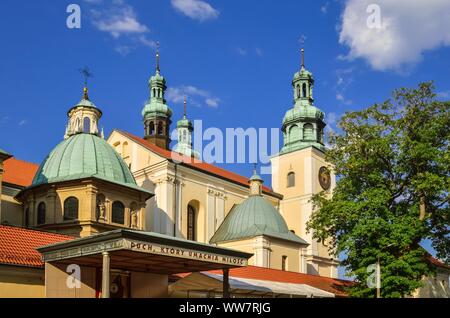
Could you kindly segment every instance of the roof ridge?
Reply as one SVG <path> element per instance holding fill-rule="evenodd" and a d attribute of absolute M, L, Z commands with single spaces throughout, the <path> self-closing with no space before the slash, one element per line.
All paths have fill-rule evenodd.
<path fill-rule="evenodd" d="M 9 158 L 6 160 L 5 161 L 5 162 L 11 160 L 20 162 L 31 165 L 39 167 L 40 164 L 39 164 L 32 162 L 21 159 L 17 159 L 17 158 L 13 156 L 14 157 Z"/>
<path fill-rule="evenodd" d="M 185 158 L 186 161 L 181 160 L 181 162 L 189 166 L 190 167 L 199 169 L 209 173 L 223 177 L 243 185 L 245 184 L 248 187 L 249 178 L 237 173 L 207 162 L 202 160 L 196 159 L 182 155 L 181 156 L 181 159 Z M 162 148 L 156 145 L 152 144 L 148 141 L 131 133 L 118 129 L 112 130 L 120 133 L 133 140 L 139 143 L 143 146 L 147 148 L 156 152 L 167 159 L 172 159 L 171 153 L 175 153 L 180 155 L 176 152 Z M 276 192 L 269 186 L 263 185 L 263 191 L 275 195 L 273 196 L 282 197 L 282 195 Z M 228 174 L 231 176 L 229 177 L 224 176 L 220 174 Z M 218 172 L 212 171 L 212 169 L 219 170 Z"/>

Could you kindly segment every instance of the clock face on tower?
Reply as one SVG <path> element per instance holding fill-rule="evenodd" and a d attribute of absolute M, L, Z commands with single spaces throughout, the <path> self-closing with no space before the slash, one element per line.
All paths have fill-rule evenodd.
<path fill-rule="evenodd" d="M 324 190 L 329 190 L 329 189 L 331 185 L 331 177 L 329 169 L 323 166 L 319 169 L 318 179 L 321 186 Z"/>

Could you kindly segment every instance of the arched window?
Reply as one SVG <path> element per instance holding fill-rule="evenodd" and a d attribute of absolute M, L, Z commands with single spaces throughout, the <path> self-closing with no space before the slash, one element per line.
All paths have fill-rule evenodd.
<path fill-rule="evenodd" d="M 194 208 L 190 205 L 188 205 L 187 222 L 187 239 L 190 240 L 195 241 L 196 239 L 196 212 Z"/>
<path fill-rule="evenodd" d="M 83 121 L 83 132 L 86 133 L 90 133 L 91 131 L 91 122 L 89 117 L 85 117 Z"/>
<path fill-rule="evenodd" d="M 120 224 L 124 224 L 125 222 L 125 208 L 124 204 L 119 201 L 115 201 L 112 205 L 112 222 L 115 223 Z"/>
<path fill-rule="evenodd" d="M 294 187 L 295 185 L 295 173 L 293 172 L 289 172 L 287 176 L 287 187 Z"/>
<path fill-rule="evenodd" d="M 157 89 L 153 88 L 153 97 L 156 97 L 156 90 Z"/>
<path fill-rule="evenodd" d="M 155 127 L 154 122 L 150 122 L 149 129 L 149 135 L 153 135 L 155 131 Z"/>
<path fill-rule="evenodd" d="M 68 197 L 64 202 L 64 220 L 74 220 L 78 219 L 78 211 L 79 203 L 77 198 L 73 197 Z"/>
<path fill-rule="evenodd" d="M 300 85 L 297 85 L 296 87 L 297 91 L 296 95 L 297 93 L 297 98 L 300 98 L 301 96 L 301 92 Z"/>
<path fill-rule="evenodd" d="M 39 203 L 37 211 L 37 224 L 40 225 L 45 223 L 46 213 L 46 206 L 44 202 L 40 202 L 42 203 Z"/>
<path fill-rule="evenodd" d="M 309 97 L 307 95 L 307 87 L 306 83 L 303 83 L 302 88 L 302 93 L 303 95 L 301 96 L 305 97 Z"/>
<path fill-rule="evenodd" d="M 187 133 L 185 129 L 183 132 L 183 141 L 186 142 L 187 142 Z"/>
<path fill-rule="evenodd" d="M 289 142 L 292 142 L 300 139 L 300 128 L 296 125 L 294 123 L 294 125 L 290 127 L 289 132 Z"/>
<path fill-rule="evenodd" d="M 287 261 L 288 259 L 286 255 L 283 255 L 282 258 L 282 270 L 285 271 L 289 268 L 287 268 L 288 266 Z"/>
<path fill-rule="evenodd" d="M 314 138 L 313 125 L 308 123 L 309 124 L 305 124 L 303 128 L 303 136 L 305 140 L 314 140 Z"/>
<path fill-rule="evenodd" d="M 163 124 L 164 123 L 160 122 L 158 124 L 158 135 L 163 135 Z"/>

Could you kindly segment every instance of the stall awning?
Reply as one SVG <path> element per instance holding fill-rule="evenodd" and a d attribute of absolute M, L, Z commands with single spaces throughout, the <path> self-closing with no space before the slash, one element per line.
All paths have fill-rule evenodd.
<path fill-rule="evenodd" d="M 334 294 L 305 284 L 285 283 L 265 280 L 249 279 L 237 277 L 230 277 L 229 281 L 230 287 L 230 293 L 239 296 L 247 296 L 256 297 L 260 296 L 283 297 L 312 297 L 331 298 L 336 296 Z M 222 275 L 205 272 L 192 273 L 169 286 L 169 293 L 180 292 L 189 294 L 190 292 L 211 293 L 222 293 Z"/>
<path fill-rule="evenodd" d="M 96 267 L 102 267 L 102 253 L 109 253 L 111 264 L 111 268 L 118 269 L 148 272 L 159 274 L 170 274 L 218 269 L 226 269 L 246 266 L 252 254 L 172 237 L 156 233 L 121 229 L 41 247 L 36 249 L 41 253 L 44 262 L 56 262 L 62 264 L 75 264 Z"/>

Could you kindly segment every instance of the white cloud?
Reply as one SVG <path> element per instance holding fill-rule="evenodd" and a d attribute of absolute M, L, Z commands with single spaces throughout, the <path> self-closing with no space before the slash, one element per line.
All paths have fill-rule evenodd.
<path fill-rule="evenodd" d="M 166 92 L 166 99 L 173 103 L 179 104 L 183 103 L 185 95 L 188 97 L 188 103 L 195 106 L 200 107 L 203 105 L 213 108 L 219 107 L 221 101 L 220 98 L 214 96 L 209 92 L 191 85 L 185 85 L 177 87 L 169 87 Z"/>
<path fill-rule="evenodd" d="M 326 14 L 328 11 L 329 2 L 327 2 L 320 7 L 320 11 L 324 14 Z"/>
<path fill-rule="evenodd" d="M 336 95 L 336 99 L 342 103 L 346 105 L 350 105 L 352 104 L 352 100 L 350 100 L 346 99 L 342 93 L 338 92 Z"/>
<path fill-rule="evenodd" d="M 114 38 L 118 38 L 124 34 L 140 34 L 144 33 L 149 32 L 149 28 L 145 25 L 140 23 L 137 18 L 137 16 L 132 7 L 127 5 L 121 5 L 121 6 L 113 8 L 108 14 L 104 14 L 103 11 L 93 10 L 92 11 L 94 15 L 95 19 L 93 23 L 99 30 L 110 33 Z"/>
<path fill-rule="evenodd" d="M 142 35 L 138 37 L 140 43 L 155 50 L 157 49 L 158 45 L 156 41 L 149 39 L 144 35 Z"/>
<path fill-rule="evenodd" d="M 351 48 L 346 59 L 362 58 L 368 61 L 372 68 L 376 70 L 400 70 L 406 66 L 411 66 L 420 61 L 425 50 L 430 50 L 445 45 L 450 45 L 450 0 L 395 0 L 377 0 L 375 7 L 372 0 L 347 0 L 342 17 L 339 42 Z"/>
<path fill-rule="evenodd" d="M 171 0 L 171 4 L 176 10 L 189 17 L 195 20 L 202 21 L 210 20 L 215 19 L 219 16 L 219 11 L 212 7 L 211 5 L 204 1 L 198 0 Z"/>
<path fill-rule="evenodd" d="M 206 105 L 207 105 L 213 108 L 217 108 L 219 106 L 220 100 L 219 98 L 207 98 L 205 101 Z"/>
<path fill-rule="evenodd" d="M 84 0 L 92 7 L 89 18 L 94 26 L 100 31 L 108 33 L 115 39 L 114 50 L 124 57 L 140 46 L 148 47 L 155 50 L 157 46 L 156 42 L 148 37 L 150 31 L 149 27 L 139 20 L 137 14 L 132 6 L 128 5 L 124 0 L 113 0 L 108 2 L 100 0 Z"/>

